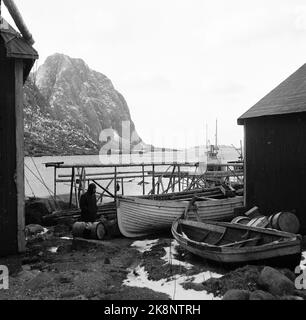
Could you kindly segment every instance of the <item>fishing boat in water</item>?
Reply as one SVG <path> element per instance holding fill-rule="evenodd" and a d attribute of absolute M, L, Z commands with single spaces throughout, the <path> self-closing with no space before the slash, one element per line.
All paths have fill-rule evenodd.
<path fill-rule="evenodd" d="M 231 195 L 230 198 L 220 192 L 220 187 L 214 189 L 179 193 L 147 197 L 118 197 L 117 202 L 117 215 L 120 232 L 126 237 L 131 238 L 141 237 L 163 231 L 170 230 L 174 221 L 181 216 L 187 210 L 191 219 L 196 219 L 198 214 L 204 221 L 229 221 L 233 219 L 234 215 L 234 209 L 243 206 L 243 197 Z"/>
<path fill-rule="evenodd" d="M 172 234 L 181 247 L 194 254 L 205 259 L 210 260 L 224 264 L 249 264 L 261 262 L 266 265 L 271 264 L 282 265 L 296 267 L 301 262 L 302 243 L 302 239 L 300 235 L 293 234 L 270 229 L 257 228 L 239 225 L 230 223 L 214 222 L 209 223 L 179 219 L 174 222 L 172 228 Z"/>

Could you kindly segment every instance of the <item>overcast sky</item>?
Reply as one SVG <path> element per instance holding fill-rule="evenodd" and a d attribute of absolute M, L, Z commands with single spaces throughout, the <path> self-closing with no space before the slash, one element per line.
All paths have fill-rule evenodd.
<path fill-rule="evenodd" d="M 125 96 L 138 132 L 145 142 L 168 146 L 185 147 L 185 140 L 189 146 L 205 142 L 205 127 L 208 122 L 210 140 L 214 139 L 215 118 L 219 121 L 219 144 L 238 145 L 243 136 L 243 129 L 237 125 L 237 118 L 302 65 L 306 62 L 306 2 L 301 0 L 219 0 L 214 1 L 200 0 L 63 0 L 44 1 L 40 0 L 15 0 L 36 41 L 35 47 L 40 53 L 40 65 L 48 55 L 58 52 L 82 59 L 92 68 L 108 76 L 119 91 Z"/>

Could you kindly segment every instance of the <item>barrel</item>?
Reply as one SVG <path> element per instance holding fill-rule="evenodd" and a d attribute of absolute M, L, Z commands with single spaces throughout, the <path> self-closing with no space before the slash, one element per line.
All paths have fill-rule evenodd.
<path fill-rule="evenodd" d="M 278 230 L 295 234 L 299 232 L 300 228 L 300 222 L 296 215 L 290 212 L 279 212 L 271 217 L 270 219 L 271 223 L 271 227 Z"/>
<path fill-rule="evenodd" d="M 232 220 L 232 223 L 240 224 L 244 225 L 248 225 L 248 223 L 252 220 L 247 217 L 243 216 L 239 216 Z"/>
<path fill-rule="evenodd" d="M 248 226 L 253 227 L 261 228 L 265 228 L 269 226 L 269 221 L 268 217 L 264 216 L 261 216 L 257 217 L 251 220 L 248 224 Z"/>
<path fill-rule="evenodd" d="M 73 225 L 72 232 L 73 237 L 84 237 L 84 233 L 87 227 L 88 223 L 82 222 L 77 222 Z"/>
<path fill-rule="evenodd" d="M 106 231 L 104 226 L 102 222 L 97 222 L 90 224 L 90 231 L 91 239 L 102 240 L 103 240 L 106 234 Z"/>
<path fill-rule="evenodd" d="M 72 233 L 74 238 L 75 237 L 79 237 L 88 239 L 103 240 L 106 234 L 106 231 L 104 226 L 102 222 L 100 221 L 101 222 L 90 223 L 80 222 L 76 222 L 73 226 Z"/>

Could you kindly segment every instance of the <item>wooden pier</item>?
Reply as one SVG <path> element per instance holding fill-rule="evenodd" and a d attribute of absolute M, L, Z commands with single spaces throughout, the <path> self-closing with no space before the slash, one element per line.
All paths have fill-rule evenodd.
<path fill-rule="evenodd" d="M 74 205 L 79 208 L 79 200 L 81 195 L 85 193 L 90 183 L 96 184 L 98 192 L 98 203 L 102 203 L 104 198 L 109 198 L 116 200 L 118 196 L 124 196 L 126 191 L 125 183 L 135 179 L 140 179 L 139 186 L 139 195 L 157 195 L 187 191 L 215 186 L 225 183 L 229 184 L 234 183 L 243 184 L 243 163 L 239 162 L 223 164 L 209 164 L 208 169 L 205 173 L 199 173 L 199 163 L 157 163 L 127 164 L 114 164 L 110 165 L 94 164 L 87 165 L 83 164 L 75 164 L 71 165 L 60 162 L 45 163 L 46 168 L 54 168 L 54 198 L 57 199 L 57 184 L 64 183 L 70 185 L 70 206 Z M 71 172 L 67 174 L 67 169 Z M 88 172 L 93 170 L 97 172 Z"/>

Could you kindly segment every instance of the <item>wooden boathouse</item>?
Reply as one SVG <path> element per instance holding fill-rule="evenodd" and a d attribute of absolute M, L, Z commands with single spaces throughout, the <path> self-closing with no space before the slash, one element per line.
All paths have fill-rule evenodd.
<path fill-rule="evenodd" d="M 0 186 L 0 256 L 14 254 L 25 251 L 25 236 L 24 232 L 25 228 L 24 213 L 24 134 L 23 111 L 23 86 L 38 55 L 32 46 L 33 40 L 24 23 L 13 1 L 4 0 L 4 2 L 18 27 L 23 34 L 23 37 L 1 18 L 0 31 L 0 177 L 1 181 Z"/>
<path fill-rule="evenodd" d="M 293 74 L 238 119 L 238 125 L 244 125 L 245 137 L 245 204 L 248 208 L 258 206 L 262 214 L 269 215 L 286 210 L 295 211 L 301 223 L 301 233 L 306 234 L 306 63 Z"/>

